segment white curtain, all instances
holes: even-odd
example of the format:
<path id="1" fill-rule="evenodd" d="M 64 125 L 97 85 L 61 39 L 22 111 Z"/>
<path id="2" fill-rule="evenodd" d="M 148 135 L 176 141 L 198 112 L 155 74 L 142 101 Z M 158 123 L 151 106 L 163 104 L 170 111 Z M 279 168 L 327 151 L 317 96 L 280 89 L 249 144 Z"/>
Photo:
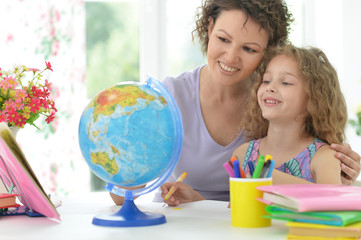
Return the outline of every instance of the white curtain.
<path id="1" fill-rule="evenodd" d="M 41 132 L 28 124 L 18 132 L 17 139 L 23 151 L 39 180 L 47 192 L 62 195 L 75 191 L 89 190 L 89 169 L 81 155 L 78 142 L 78 126 L 80 115 L 87 102 L 85 93 L 85 9 L 84 0 L 0 0 L 0 67 L 4 70 L 11 68 L 15 65 L 19 64 L 41 69 L 45 68 L 45 61 L 49 61 L 54 71 L 46 77 L 53 85 L 54 90 L 53 97 L 57 111 L 55 120 L 49 125 L 42 120 L 36 123 L 41 128 Z"/>

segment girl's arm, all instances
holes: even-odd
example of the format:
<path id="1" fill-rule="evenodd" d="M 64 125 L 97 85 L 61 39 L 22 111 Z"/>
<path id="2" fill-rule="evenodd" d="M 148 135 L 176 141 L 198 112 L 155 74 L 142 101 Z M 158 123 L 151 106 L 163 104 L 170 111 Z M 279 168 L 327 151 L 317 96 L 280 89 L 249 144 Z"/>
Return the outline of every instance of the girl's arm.
<path id="1" fill-rule="evenodd" d="M 274 169 L 272 175 L 272 184 L 311 184 L 313 183 L 308 181 L 292 175 L 282 172 L 278 170 Z"/>
<path id="2" fill-rule="evenodd" d="M 311 162 L 311 173 L 316 183 L 321 184 L 342 184 L 341 175 L 341 164 L 339 160 L 335 156 L 335 151 L 331 149 L 329 145 L 324 145 L 316 152 Z"/>

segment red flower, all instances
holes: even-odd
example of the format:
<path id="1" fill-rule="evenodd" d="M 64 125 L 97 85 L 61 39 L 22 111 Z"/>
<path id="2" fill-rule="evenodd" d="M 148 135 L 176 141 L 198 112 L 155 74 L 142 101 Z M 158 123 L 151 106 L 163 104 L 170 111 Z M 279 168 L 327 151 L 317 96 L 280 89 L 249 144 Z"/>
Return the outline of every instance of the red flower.
<path id="1" fill-rule="evenodd" d="M 40 108 L 40 100 L 38 99 L 33 99 L 35 98 L 31 99 L 31 103 L 29 105 L 31 112 L 36 113 Z"/>
<path id="2" fill-rule="evenodd" d="M 48 62 L 45 61 L 47 68 L 48 69 L 52 71 L 53 71 L 52 66 L 51 68 L 51 64 L 52 63 Z"/>
<path id="3" fill-rule="evenodd" d="M 36 87 L 37 86 L 32 86 L 31 90 L 31 94 L 32 93 L 34 97 L 41 97 L 42 95 L 42 90 Z"/>
<path id="4" fill-rule="evenodd" d="M 0 117 L 0 122 L 6 122 L 6 114 L 1 112 Z"/>
<path id="5" fill-rule="evenodd" d="M 8 114 L 7 118 L 8 122 L 15 123 L 17 122 L 19 118 L 19 114 L 15 111 L 14 110 L 10 110 L 9 112 L 8 110 Z"/>
<path id="6" fill-rule="evenodd" d="M 26 123 L 26 118 L 24 116 L 20 115 L 19 115 L 18 119 L 15 123 L 15 126 L 19 126 L 17 127 L 22 128 Z"/>
<path id="7" fill-rule="evenodd" d="M 39 69 L 35 68 L 28 68 L 28 70 L 33 72 L 34 74 L 39 71 L 41 71 Z"/>
<path id="8" fill-rule="evenodd" d="M 54 120 L 55 116 L 55 112 L 52 112 L 45 120 L 48 124 L 52 121 Z"/>

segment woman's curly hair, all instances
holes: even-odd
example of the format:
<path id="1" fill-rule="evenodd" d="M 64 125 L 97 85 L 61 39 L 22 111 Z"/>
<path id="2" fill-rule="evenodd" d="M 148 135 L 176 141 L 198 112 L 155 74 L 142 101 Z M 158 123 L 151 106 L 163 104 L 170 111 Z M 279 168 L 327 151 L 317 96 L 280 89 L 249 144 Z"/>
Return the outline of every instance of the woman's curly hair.
<path id="1" fill-rule="evenodd" d="M 267 1 L 263 0 L 204 0 L 198 10 L 196 16 L 196 26 L 192 33 L 193 40 L 198 39 L 201 45 L 203 54 L 206 54 L 209 40 L 208 32 L 209 24 L 211 17 L 216 22 L 218 17 L 222 11 L 225 11 L 237 9 L 242 11 L 250 18 L 260 24 L 263 29 L 268 33 L 269 39 L 268 46 L 284 45 L 288 43 L 288 34 L 290 29 L 290 25 L 293 20 L 292 14 L 288 10 L 286 3 L 282 0 L 271 0 Z"/>
<path id="2" fill-rule="evenodd" d="M 275 56 L 284 55 L 295 58 L 299 65 L 299 75 L 306 81 L 305 88 L 305 92 L 307 96 L 307 105 L 304 132 L 329 144 L 334 143 L 342 143 L 346 137 L 344 133 L 347 122 L 347 108 L 344 97 L 341 91 L 336 70 L 332 66 L 327 57 L 320 49 L 313 47 L 303 48 L 299 48 L 292 45 L 280 46 L 269 49 L 265 55 L 263 60 L 258 69 L 259 73 L 259 77 L 252 90 L 252 95 L 249 107 L 242 120 L 240 127 L 244 129 L 246 135 L 250 140 L 264 137 L 267 135 L 268 121 L 262 117 L 262 113 L 257 100 L 257 92 L 263 80 L 263 75 L 269 63 Z"/>

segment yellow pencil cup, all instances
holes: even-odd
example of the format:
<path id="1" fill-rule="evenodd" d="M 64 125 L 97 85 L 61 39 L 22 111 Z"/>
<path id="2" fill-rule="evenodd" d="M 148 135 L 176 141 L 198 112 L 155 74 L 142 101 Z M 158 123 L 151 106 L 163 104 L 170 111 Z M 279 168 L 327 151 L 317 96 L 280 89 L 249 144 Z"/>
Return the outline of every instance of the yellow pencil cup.
<path id="1" fill-rule="evenodd" d="M 263 203 L 257 200 L 257 198 L 262 198 L 263 193 L 255 188 L 255 187 L 266 185 L 272 185 L 272 178 L 230 178 L 230 197 L 231 219 L 232 226 L 238 227 L 249 228 L 253 228 L 266 227 L 271 225 L 271 219 L 262 217 L 267 214 L 266 209 L 265 211 L 266 204 Z"/>

